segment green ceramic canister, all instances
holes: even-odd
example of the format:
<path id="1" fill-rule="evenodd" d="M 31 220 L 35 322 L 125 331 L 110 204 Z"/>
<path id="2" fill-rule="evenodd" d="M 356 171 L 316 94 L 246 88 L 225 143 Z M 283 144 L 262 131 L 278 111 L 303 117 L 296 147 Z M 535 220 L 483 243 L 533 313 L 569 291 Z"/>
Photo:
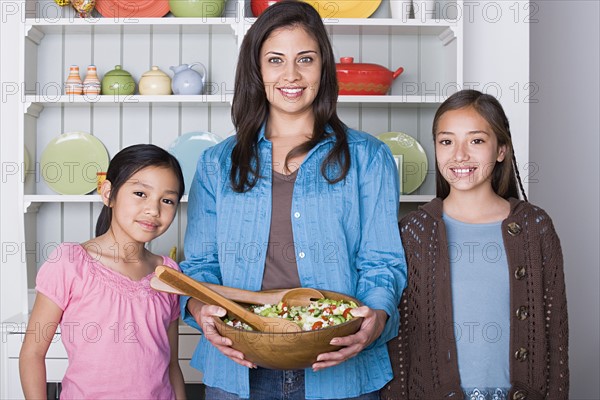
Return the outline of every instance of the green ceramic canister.
<path id="1" fill-rule="evenodd" d="M 170 12 L 176 17 L 190 17 L 194 18 L 203 17 L 220 17 L 223 13 L 225 4 L 225 0 L 169 0 Z"/>
<path id="2" fill-rule="evenodd" d="M 102 79 L 101 90 L 102 95 L 131 95 L 135 93 L 136 84 L 130 73 L 122 69 L 121 65 L 116 65 L 114 70 L 107 72 Z"/>

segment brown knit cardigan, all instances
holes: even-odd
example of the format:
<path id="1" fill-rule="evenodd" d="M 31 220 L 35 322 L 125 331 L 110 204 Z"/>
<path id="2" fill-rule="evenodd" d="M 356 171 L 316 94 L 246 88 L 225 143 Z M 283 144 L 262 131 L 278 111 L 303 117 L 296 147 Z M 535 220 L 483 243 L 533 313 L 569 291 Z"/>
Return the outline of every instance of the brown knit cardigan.
<path id="1" fill-rule="evenodd" d="M 511 315 L 510 338 L 510 378 L 512 387 L 509 394 L 510 400 L 567 399 L 569 386 L 568 351 L 568 323 L 561 246 L 550 217 L 541 209 L 525 202 L 510 198 L 510 215 L 502 223 L 502 232 L 510 275 L 510 303 Z M 408 266 L 408 286 L 403 295 L 399 308 L 401 320 L 399 336 L 388 343 L 395 378 L 379 392 L 382 400 L 415 399 L 462 399 L 464 395 L 461 388 L 453 323 L 449 258 L 445 226 L 442 219 L 442 200 L 437 198 L 403 218 L 399 224 Z"/>

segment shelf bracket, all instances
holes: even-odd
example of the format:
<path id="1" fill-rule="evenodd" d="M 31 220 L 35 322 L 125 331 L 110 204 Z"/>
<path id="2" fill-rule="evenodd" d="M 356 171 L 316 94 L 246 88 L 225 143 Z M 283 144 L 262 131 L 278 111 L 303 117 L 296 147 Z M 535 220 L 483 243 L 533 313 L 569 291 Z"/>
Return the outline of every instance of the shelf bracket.
<path id="1" fill-rule="evenodd" d="M 42 204 L 41 202 L 24 201 L 24 213 L 38 213 L 39 210 Z"/>
<path id="2" fill-rule="evenodd" d="M 45 37 L 45 35 L 41 30 L 34 26 L 30 25 L 26 25 L 25 29 L 26 31 L 26 37 L 34 43 L 34 44 L 39 45 L 44 37 Z"/>
<path id="3" fill-rule="evenodd" d="M 456 33 L 453 27 L 448 27 L 439 35 L 438 36 L 439 40 L 442 42 L 443 46 L 445 46 L 449 45 L 452 41 L 456 39 Z"/>
<path id="4" fill-rule="evenodd" d="M 44 108 L 41 104 L 37 103 L 29 102 L 25 102 L 24 104 L 25 114 L 31 116 L 35 118 L 39 118 L 40 114 L 44 109 Z"/>

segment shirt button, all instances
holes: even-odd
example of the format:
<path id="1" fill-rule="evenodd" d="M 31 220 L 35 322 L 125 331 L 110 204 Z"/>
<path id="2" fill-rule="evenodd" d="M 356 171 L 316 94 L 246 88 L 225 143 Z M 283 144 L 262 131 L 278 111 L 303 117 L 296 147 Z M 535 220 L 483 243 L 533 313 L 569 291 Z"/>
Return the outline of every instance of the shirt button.
<path id="1" fill-rule="evenodd" d="M 521 267 L 517 267 L 515 270 L 514 275 L 517 280 L 520 280 L 524 278 L 526 274 L 526 268 L 522 266 Z"/>
<path id="2" fill-rule="evenodd" d="M 295 212 L 294 215 L 294 216 L 296 219 L 300 218 L 300 213 L 299 212 Z"/>
<path id="3" fill-rule="evenodd" d="M 515 400 L 525 400 L 527 397 L 526 392 L 522 390 L 518 390 L 513 394 L 512 399 Z"/>
<path id="4" fill-rule="evenodd" d="M 512 222 L 508 224 L 508 232 L 511 236 L 515 236 L 521 233 L 522 229 L 520 225 L 519 224 L 515 222 Z"/>
<path id="5" fill-rule="evenodd" d="M 515 359 L 521 362 L 527 360 L 528 354 L 528 350 L 522 347 L 516 351 L 514 355 Z"/>
<path id="6" fill-rule="evenodd" d="M 303 252 L 301 252 L 297 255 L 302 259 L 305 257 L 305 253 Z"/>
<path id="7" fill-rule="evenodd" d="M 528 307 L 525 306 L 521 306 L 517 309 L 516 314 L 516 315 L 519 320 L 523 320 L 527 319 L 529 315 L 528 311 Z"/>

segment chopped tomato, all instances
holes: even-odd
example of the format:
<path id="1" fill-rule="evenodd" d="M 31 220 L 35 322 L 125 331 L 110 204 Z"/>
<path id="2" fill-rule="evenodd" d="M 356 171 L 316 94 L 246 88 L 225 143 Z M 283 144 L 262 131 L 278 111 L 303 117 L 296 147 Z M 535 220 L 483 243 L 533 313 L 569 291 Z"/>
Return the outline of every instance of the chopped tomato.
<path id="1" fill-rule="evenodd" d="M 318 321 L 314 323 L 311 329 L 314 330 L 321 329 L 323 325 L 323 322 L 322 321 Z"/>
<path id="2" fill-rule="evenodd" d="M 348 314 L 351 312 L 352 308 L 346 308 L 348 309 L 344 310 L 343 314 L 342 314 L 345 319 L 348 319 Z"/>

